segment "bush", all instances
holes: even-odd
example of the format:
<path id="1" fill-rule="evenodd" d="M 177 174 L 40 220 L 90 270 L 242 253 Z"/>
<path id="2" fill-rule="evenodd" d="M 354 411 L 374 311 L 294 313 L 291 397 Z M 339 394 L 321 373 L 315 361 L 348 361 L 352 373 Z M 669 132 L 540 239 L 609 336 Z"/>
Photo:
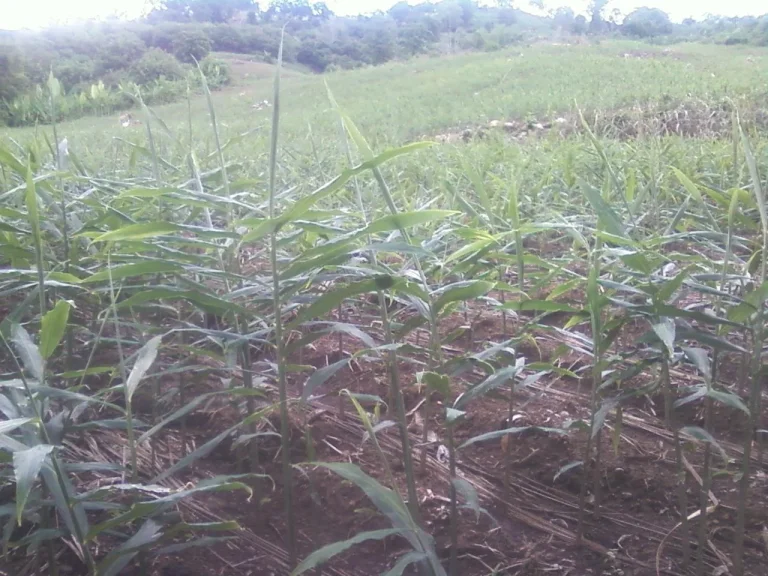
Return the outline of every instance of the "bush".
<path id="1" fill-rule="evenodd" d="M 190 63 L 195 60 L 200 61 L 204 59 L 211 51 L 211 42 L 207 35 L 200 29 L 187 29 L 181 31 L 172 41 L 172 50 L 177 59 L 183 62 Z"/>
<path id="2" fill-rule="evenodd" d="M 21 94 L 27 87 L 27 81 L 25 76 L 23 63 L 19 51 L 12 46 L 4 45 L 0 45 L 0 103 L 11 101 Z"/>
<path id="3" fill-rule="evenodd" d="M 178 80 L 184 77 L 185 73 L 180 64 L 172 55 L 157 48 L 153 48 L 148 51 L 136 62 L 131 66 L 131 78 L 138 84 L 145 85 L 155 80 L 162 78 L 169 80 Z"/>
<path id="4" fill-rule="evenodd" d="M 224 52 L 241 53 L 246 51 L 246 42 L 238 28 L 228 25 L 212 25 L 206 27 L 205 31 L 211 42 L 212 50 L 219 52 Z"/>
<path id="5" fill-rule="evenodd" d="M 332 61 L 333 55 L 331 48 L 327 43 L 312 39 L 306 39 L 302 44 L 297 55 L 297 61 L 317 72 L 323 72 Z"/>
<path id="6" fill-rule="evenodd" d="M 96 64 L 93 59 L 83 55 L 78 55 L 74 57 L 62 60 L 54 66 L 54 73 L 66 90 L 83 83 L 90 83 L 96 76 Z"/>
<path id="7" fill-rule="evenodd" d="M 200 63 L 200 67 L 210 88 L 216 88 L 230 84 L 232 79 L 231 74 L 231 70 L 228 64 L 221 60 L 209 56 Z"/>
<path id="8" fill-rule="evenodd" d="M 738 35 L 728 37 L 725 41 L 725 45 L 733 45 L 748 44 L 749 40 L 746 36 Z"/>
<path id="9" fill-rule="evenodd" d="M 95 73 L 97 77 L 114 70 L 124 69 L 141 57 L 146 50 L 146 45 L 138 35 L 128 31 L 106 31 L 103 42 L 99 42 L 98 54 L 86 52 L 84 54 L 96 60 Z"/>

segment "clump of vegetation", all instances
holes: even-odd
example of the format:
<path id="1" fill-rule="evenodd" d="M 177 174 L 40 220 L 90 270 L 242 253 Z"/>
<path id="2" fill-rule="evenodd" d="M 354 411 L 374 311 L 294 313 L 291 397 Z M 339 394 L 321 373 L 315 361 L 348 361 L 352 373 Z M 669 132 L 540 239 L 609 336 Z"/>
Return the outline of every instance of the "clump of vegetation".
<path id="1" fill-rule="evenodd" d="M 132 66 L 130 72 L 132 79 L 138 84 L 145 85 L 157 80 L 164 79 L 173 81 L 184 78 L 185 72 L 178 60 L 166 52 L 156 48 L 149 50 L 137 61 Z"/>
<path id="2" fill-rule="evenodd" d="M 190 29 L 188 30 L 182 30 L 173 39 L 171 43 L 171 48 L 173 53 L 179 61 L 189 63 L 202 60 L 210 53 L 212 45 L 210 40 L 206 34 L 201 30 L 197 29 Z"/>

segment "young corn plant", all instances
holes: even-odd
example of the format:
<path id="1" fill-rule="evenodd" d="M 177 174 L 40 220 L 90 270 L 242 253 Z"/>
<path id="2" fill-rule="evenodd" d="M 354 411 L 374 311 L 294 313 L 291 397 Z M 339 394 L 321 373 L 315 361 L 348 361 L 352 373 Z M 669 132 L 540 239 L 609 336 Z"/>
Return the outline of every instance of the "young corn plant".
<path id="1" fill-rule="evenodd" d="M 297 576 L 320 565 L 355 545 L 366 541 L 383 539 L 396 536 L 405 539 L 413 549 L 401 556 L 390 570 L 390 574 L 403 574 L 405 569 L 412 564 L 420 565 L 433 576 L 446 576 L 446 572 L 439 560 L 432 537 L 423 530 L 417 521 L 411 514 L 396 486 L 388 460 L 376 437 L 376 430 L 370 420 L 368 414 L 353 394 L 346 390 L 341 393 L 348 396 L 355 408 L 366 430 L 366 437 L 372 441 L 383 465 L 388 481 L 393 488 L 387 488 L 361 470 L 358 466 L 348 463 L 320 463 L 316 465 L 330 470 L 361 489 L 383 515 L 387 516 L 393 528 L 360 533 L 347 540 L 329 545 L 317 550 L 304 559 L 291 574 Z"/>
<path id="2" fill-rule="evenodd" d="M 760 421 L 763 364 L 762 359 L 764 339 L 765 299 L 765 288 L 768 275 L 768 209 L 756 160 L 750 143 L 742 127 L 740 125 L 740 137 L 751 180 L 752 188 L 759 211 L 762 235 L 762 242 L 757 289 L 747 299 L 754 308 L 754 313 L 750 318 L 752 342 L 752 367 L 748 417 L 748 423 L 744 439 L 741 477 L 739 481 L 739 496 L 735 531 L 733 563 L 735 576 L 744 576 L 744 545 L 748 494 L 750 482 L 750 468 L 753 440 Z M 758 454 L 762 445 L 762 434 L 758 434 Z"/>
<path id="3" fill-rule="evenodd" d="M 65 376 L 55 372 L 67 357 L 57 356 L 68 329 L 78 328 L 71 322 L 74 308 L 95 292 L 81 278 L 48 270 L 48 257 L 53 251 L 48 248 L 40 223 L 54 207 L 51 197 L 37 189 L 31 163 L 27 167 L 26 184 L 23 188 L 29 232 L 22 235 L 32 243 L 37 281 L 29 296 L 7 316 L 0 333 L 11 354 L 17 377 L 3 383 L 2 403 L 7 421 L 3 425 L 4 444 L 12 454 L 12 467 L 3 469 L 3 479 L 15 486 L 14 513 L 9 515 L 3 535 L 5 549 L 36 551 L 41 544 L 46 545 L 48 572 L 57 573 L 56 542 L 66 540 L 89 573 L 107 576 L 119 573 L 138 555 L 150 550 L 155 554 L 170 552 L 171 541 L 180 536 L 192 536 L 187 545 L 197 545 L 195 535 L 208 530 L 232 531 L 238 527 L 234 522 L 223 522 L 212 525 L 185 524 L 169 513 L 184 499 L 206 491 L 249 490 L 243 483 L 228 477 L 213 478 L 178 492 L 159 485 L 162 478 L 147 482 L 134 464 L 127 470 L 118 464 L 72 461 L 65 453 L 72 436 L 100 428 L 130 430 L 131 401 L 157 355 L 161 336 L 154 338 L 136 354 L 132 369 L 118 388 L 86 396 L 80 387 L 69 387 Z M 87 470 L 117 475 L 118 481 L 93 490 L 80 491 L 78 474 Z M 107 532 L 125 535 L 108 553 L 97 556 L 95 541 Z M 57 298 L 50 310 L 47 305 L 52 276 L 68 282 L 54 282 L 60 295 L 75 296 L 78 302 Z M 32 315 L 27 325 L 39 323 L 37 343 L 19 321 Z M 92 406 L 112 413 L 105 419 L 88 421 Z M 118 390 L 124 392 L 125 408 L 108 401 L 106 397 Z M 89 275 L 108 280 L 114 271 L 109 268 Z M 126 484 L 118 480 L 122 474 L 128 474 L 138 481 Z M 196 455 L 184 464 L 169 471 L 169 475 L 200 458 Z M 121 502 L 120 495 L 134 495 L 133 504 Z M 100 373 L 87 366 L 76 374 Z M 38 314 L 32 313 L 34 299 L 38 300 Z M 130 442 L 132 454 L 138 443 L 134 438 Z M 74 282 L 84 284 L 77 292 Z M 108 314 L 115 312 L 114 299 Z M 88 276 L 88 271 L 78 269 L 78 273 Z M 91 514 L 100 519 L 94 525 Z"/>

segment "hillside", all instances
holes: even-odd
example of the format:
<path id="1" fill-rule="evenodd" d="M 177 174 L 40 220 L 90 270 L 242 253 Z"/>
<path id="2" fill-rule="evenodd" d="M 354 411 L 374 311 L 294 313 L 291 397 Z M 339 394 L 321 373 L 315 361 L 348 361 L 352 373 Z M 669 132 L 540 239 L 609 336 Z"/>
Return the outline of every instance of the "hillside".
<path id="1" fill-rule="evenodd" d="M 199 60 L 211 90 L 230 83 L 229 68 L 210 53 L 242 54 L 245 61 L 275 62 L 282 26 L 286 26 L 283 61 L 317 73 L 374 66 L 421 56 L 442 56 L 468 52 L 495 52 L 540 41 L 576 42 L 619 36 L 650 39 L 657 43 L 698 40 L 731 44 L 768 43 L 768 18 L 725 19 L 713 17 L 700 22 L 673 24 L 661 10 L 637 9 L 621 20 L 604 2 L 596 3 L 588 18 L 565 8 L 553 9 L 547 17 L 534 16 L 504 3 L 489 6 L 470 0 L 448 0 L 411 6 L 401 1 L 385 13 L 350 18 L 336 17 L 324 3 L 305 0 L 280 0 L 263 9 L 249 0 L 168 0 L 160 3 L 142 20 L 130 22 L 112 21 L 38 31 L 0 32 L 0 122 L 14 126 L 37 124 L 89 115 L 110 114 L 136 106 L 138 93 L 146 103 L 156 105 L 184 99 L 188 86 L 200 92 L 200 76 L 194 63 Z M 59 110 L 51 110 L 46 92 L 51 72 L 60 86 Z"/>

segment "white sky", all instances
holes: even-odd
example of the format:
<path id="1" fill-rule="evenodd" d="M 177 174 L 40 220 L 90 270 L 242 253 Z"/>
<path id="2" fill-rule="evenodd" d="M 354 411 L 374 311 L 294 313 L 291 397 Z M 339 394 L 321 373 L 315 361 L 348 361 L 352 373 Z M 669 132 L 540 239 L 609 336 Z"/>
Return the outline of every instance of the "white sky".
<path id="1" fill-rule="evenodd" d="M 147 0 L 0 0 L 0 29 L 36 28 L 43 27 L 52 23 L 93 18 L 102 18 L 117 14 L 123 16 L 134 17 L 140 15 L 147 5 Z M 715 14 L 729 16 L 758 15 L 768 12 L 768 6 L 764 0 L 611 0 L 608 9 L 619 8 L 624 15 L 639 6 L 650 6 L 662 8 L 678 21 L 690 16 L 700 18 L 707 14 Z M 387 9 L 398 0 L 325 0 L 330 8 L 339 14 L 352 14 Z M 590 0 L 543 0 L 548 9 L 563 5 L 569 5 L 577 11 L 583 11 Z M 515 5 L 524 9 L 531 9 L 525 0 L 516 0 Z M 408 0 L 412 5 L 422 0 Z"/>

